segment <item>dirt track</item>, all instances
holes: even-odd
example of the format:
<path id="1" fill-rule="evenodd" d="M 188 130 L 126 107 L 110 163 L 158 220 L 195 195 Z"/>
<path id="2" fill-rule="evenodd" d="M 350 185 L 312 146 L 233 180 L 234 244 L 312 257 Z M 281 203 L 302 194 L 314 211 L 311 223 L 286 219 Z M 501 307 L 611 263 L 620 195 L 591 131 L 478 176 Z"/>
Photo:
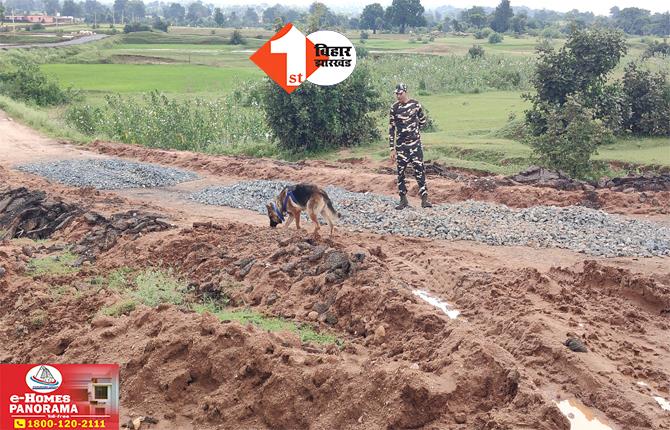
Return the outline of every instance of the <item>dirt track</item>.
<path id="1" fill-rule="evenodd" d="M 95 261 L 75 274 L 32 278 L 26 274 L 25 241 L 7 240 L 0 245 L 0 263 L 8 272 L 0 278 L 2 321 L 0 356 L 1 362 L 119 362 L 122 369 L 121 402 L 124 416 L 153 415 L 161 429 L 305 428 L 568 429 L 570 425 L 555 406 L 557 399 L 578 399 L 614 429 L 670 429 L 670 412 L 663 411 L 651 395 L 670 397 L 670 347 L 667 334 L 670 323 L 670 274 L 668 258 L 590 258 L 567 250 L 488 246 L 471 242 L 450 242 L 343 232 L 333 239 L 316 241 L 293 231 L 270 231 L 265 218 L 253 212 L 200 205 L 184 199 L 185 193 L 216 183 L 229 183 L 249 178 L 301 180 L 393 195 L 394 176 L 377 172 L 380 165 L 314 162 L 294 163 L 209 156 L 98 142 L 84 149 L 46 139 L 0 114 L 0 175 L 4 188 L 23 186 L 105 216 L 129 210 L 158 213 L 176 226 L 170 230 L 137 235 L 121 235 L 110 249 L 98 252 Z M 301 343 L 295 335 L 270 333 L 170 306 L 140 308 L 121 318 L 97 317 L 98 310 L 116 300 L 114 291 L 91 291 L 87 280 L 121 266 L 139 267 L 169 265 L 190 279 L 197 293 L 216 294 L 218 286 L 234 281 L 242 286 L 229 294 L 234 305 L 310 324 L 309 313 L 318 308 L 318 327 L 332 330 L 346 342 L 344 348 Z M 46 159 L 115 156 L 188 168 L 205 178 L 165 189 L 102 191 L 68 188 L 10 169 L 17 163 Z M 529 187 L 480 188 L 477 181 L 429 177 L 435 202 L 454 202 L 470 198 L 524 207 L 540 204 L 573 205 L 585 199 L 584 193 Z M 598 197 L 606 211 L 668 223 L 669 193 L 659 192 L 642 202 L 639 194 L 598 190 Z M 32 245 L 36 256 L 48 254 L 51 243 L 76 243 L 100 226 L 81 216 L 42 245 Z M 424 289 L 463 312 L 452 320 L 412 293 Z M 589 353 L 574 353 L 563 345 L 569 333 L 584 340 Z M 29 309 L 49 307 L 48 321 L 37 327 Z M 347 262 L 346 269 L 330 267 L 329 255 Z M 56 286 L 77 291 L 52 300 Z M 255 262 L 245 274 L 236 263 L 247 258 Z"/>

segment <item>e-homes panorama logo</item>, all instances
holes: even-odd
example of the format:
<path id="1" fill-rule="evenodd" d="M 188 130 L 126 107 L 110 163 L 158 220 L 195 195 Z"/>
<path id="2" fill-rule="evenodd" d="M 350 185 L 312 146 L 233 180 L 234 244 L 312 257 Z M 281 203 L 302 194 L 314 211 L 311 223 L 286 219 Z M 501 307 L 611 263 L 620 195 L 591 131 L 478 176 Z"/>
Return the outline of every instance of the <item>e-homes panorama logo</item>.
<path id="1" fill-rule="evenodd" d="M 40 365 L 32 368 L 27 372 L 25 380 L 29 388 L 35 392 L 44 393 L 48 393 L 57 389 L 61 384 L 63 379 L 60 371 L 52 366 L 44 365 Z"/>
<path id="2" fill-rule="evenodd" d="M 318 31 L 306 36 L 290 23 L 285 26 L 249 58 L 272 79 L 289 93 L 293 92 L 297 87 L 307 80 L 318 85 L 334 85 L 344 80 L 352 73 L 356 63 L 356 52 L 354 46 L 346 37 L 339 33 L 331 31 Z"/>

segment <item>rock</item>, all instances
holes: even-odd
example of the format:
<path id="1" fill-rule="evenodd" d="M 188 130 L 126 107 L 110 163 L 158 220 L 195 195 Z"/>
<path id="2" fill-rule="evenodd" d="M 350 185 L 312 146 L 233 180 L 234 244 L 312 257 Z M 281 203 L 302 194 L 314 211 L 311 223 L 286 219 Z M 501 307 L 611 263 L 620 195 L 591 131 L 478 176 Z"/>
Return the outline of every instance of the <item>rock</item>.
<path id="1" fill-rule="evenodd" d="M 268 295 L 266 299 L 266 303 L 267 305 L 271 305 L 275 303 L 279 297 L 279 295 L 275 292 L 273 291 Z"/>
<path id="2" fill-rule="evenodd" d="M 310 311 L 307 316 L 308 319 L 312 321 L 316 321 L 317 320 L 319 316 L 318 312 L 314 311 Z"/>
<path id="3" fill-rule="evenodd" d="M 385 340 L 386 336 L 386 332 L 384 326 L 380 325 L 375 329 L 374 334 L 374 342 L 377 344 L 382 344 Z"/>
<path id="4" fill-rule="evenodd" d="M 582 352 L 584 353 L 588 352 L 586 347 L 580 339 L 575 337 L 569 337 L 564 343 L 564 345 L 574 352 Z"/>
<path id="5" fill-rule="evenodd" d="M 1 278 L 5 275 L 6 271 L 6 269 L 4 267 L 0 266 L 0 278 Z"/>
<path id="6" fill-rule="evenodd" d="M 455 422 L 458 424 L 465 424 L 467 421 L 467 416 L 463 413 L 457 413 L 454 417 Z"/>
<path id="7" fill-rule="evenodd" d="M 23 254 L 28 257 L 31 258 L 33 257 L 34 253 L 34 249 L 32 246 L 24 245 L 21 249 Z"/>

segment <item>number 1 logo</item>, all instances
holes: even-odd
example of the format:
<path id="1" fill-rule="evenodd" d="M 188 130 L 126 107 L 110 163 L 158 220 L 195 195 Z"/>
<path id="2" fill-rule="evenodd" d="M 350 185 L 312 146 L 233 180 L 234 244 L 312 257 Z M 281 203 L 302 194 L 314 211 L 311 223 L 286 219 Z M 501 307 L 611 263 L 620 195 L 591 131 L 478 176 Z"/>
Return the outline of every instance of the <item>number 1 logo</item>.
<path id="1" fill-rule="evenodd" d="M 250 59 L 272 79 L 289 93 L 293 91 L 318 69 L 314 60 L 328 58 L 324 56 L 316 56 L 314 43 L 301 32 L 289 23 L 253 54 Z"/>

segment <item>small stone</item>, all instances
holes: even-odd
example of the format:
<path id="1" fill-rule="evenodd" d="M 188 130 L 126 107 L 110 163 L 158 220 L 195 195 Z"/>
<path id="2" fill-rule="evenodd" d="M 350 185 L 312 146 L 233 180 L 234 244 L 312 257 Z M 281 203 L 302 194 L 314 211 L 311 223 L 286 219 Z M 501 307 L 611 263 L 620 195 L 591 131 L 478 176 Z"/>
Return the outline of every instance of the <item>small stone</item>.
<path id="1" fill-rule="evenodd" d="M 454 419 L 457 424 L 465 424 L 467 421 L 467 416 L 463 413 L 459 413 L 454 416 Z"/>
<path id="2" fill-rule="evenodd" d="M 588 352 L 587 349 L 583 343 L 580 339 L 575 337 L 572 337 L 567 339 L 564 343 L 564 345 L 574 352 L 581 352 L 585 353 Z"/>
<path id="3" fill-rule="evenodd" d="M 310 311 L 307 316 L 308 319 L 312 321 L 316 321 L 317 320 L 319 316 L 318 312 L 314 311 Z"/>
<path id="4" fill-rule="evenodd" d="M 21 249 L 23 254 L 28 257 L 31 258 L 33 257 L 34 253 L 34 248 L 30 246 L 26 245 L 23 245 Z"/>
<path id="5" fill-rule="evenodd" d="M 275 303 L 279 297 L 279 295 L 275 292 L 273 291 L 268 295 L 266 299 L 266 303 L 267 305 L 271 305 Z"/>
<path id="6" fill-rule="evenodd" d="M 385 329 L 383 325 L 380 325 L 375 329 L 374 334 L 374 339 L 375 343 L 379 344 L 383 343 L 386 337 L 386 333 Z"/>
<path id="7" fill-rule="evenodd" d="M 5 275 L 6 271 L 6 269 L 4 267 L 0 266 L 0 278 L 1 278 Z"/>

